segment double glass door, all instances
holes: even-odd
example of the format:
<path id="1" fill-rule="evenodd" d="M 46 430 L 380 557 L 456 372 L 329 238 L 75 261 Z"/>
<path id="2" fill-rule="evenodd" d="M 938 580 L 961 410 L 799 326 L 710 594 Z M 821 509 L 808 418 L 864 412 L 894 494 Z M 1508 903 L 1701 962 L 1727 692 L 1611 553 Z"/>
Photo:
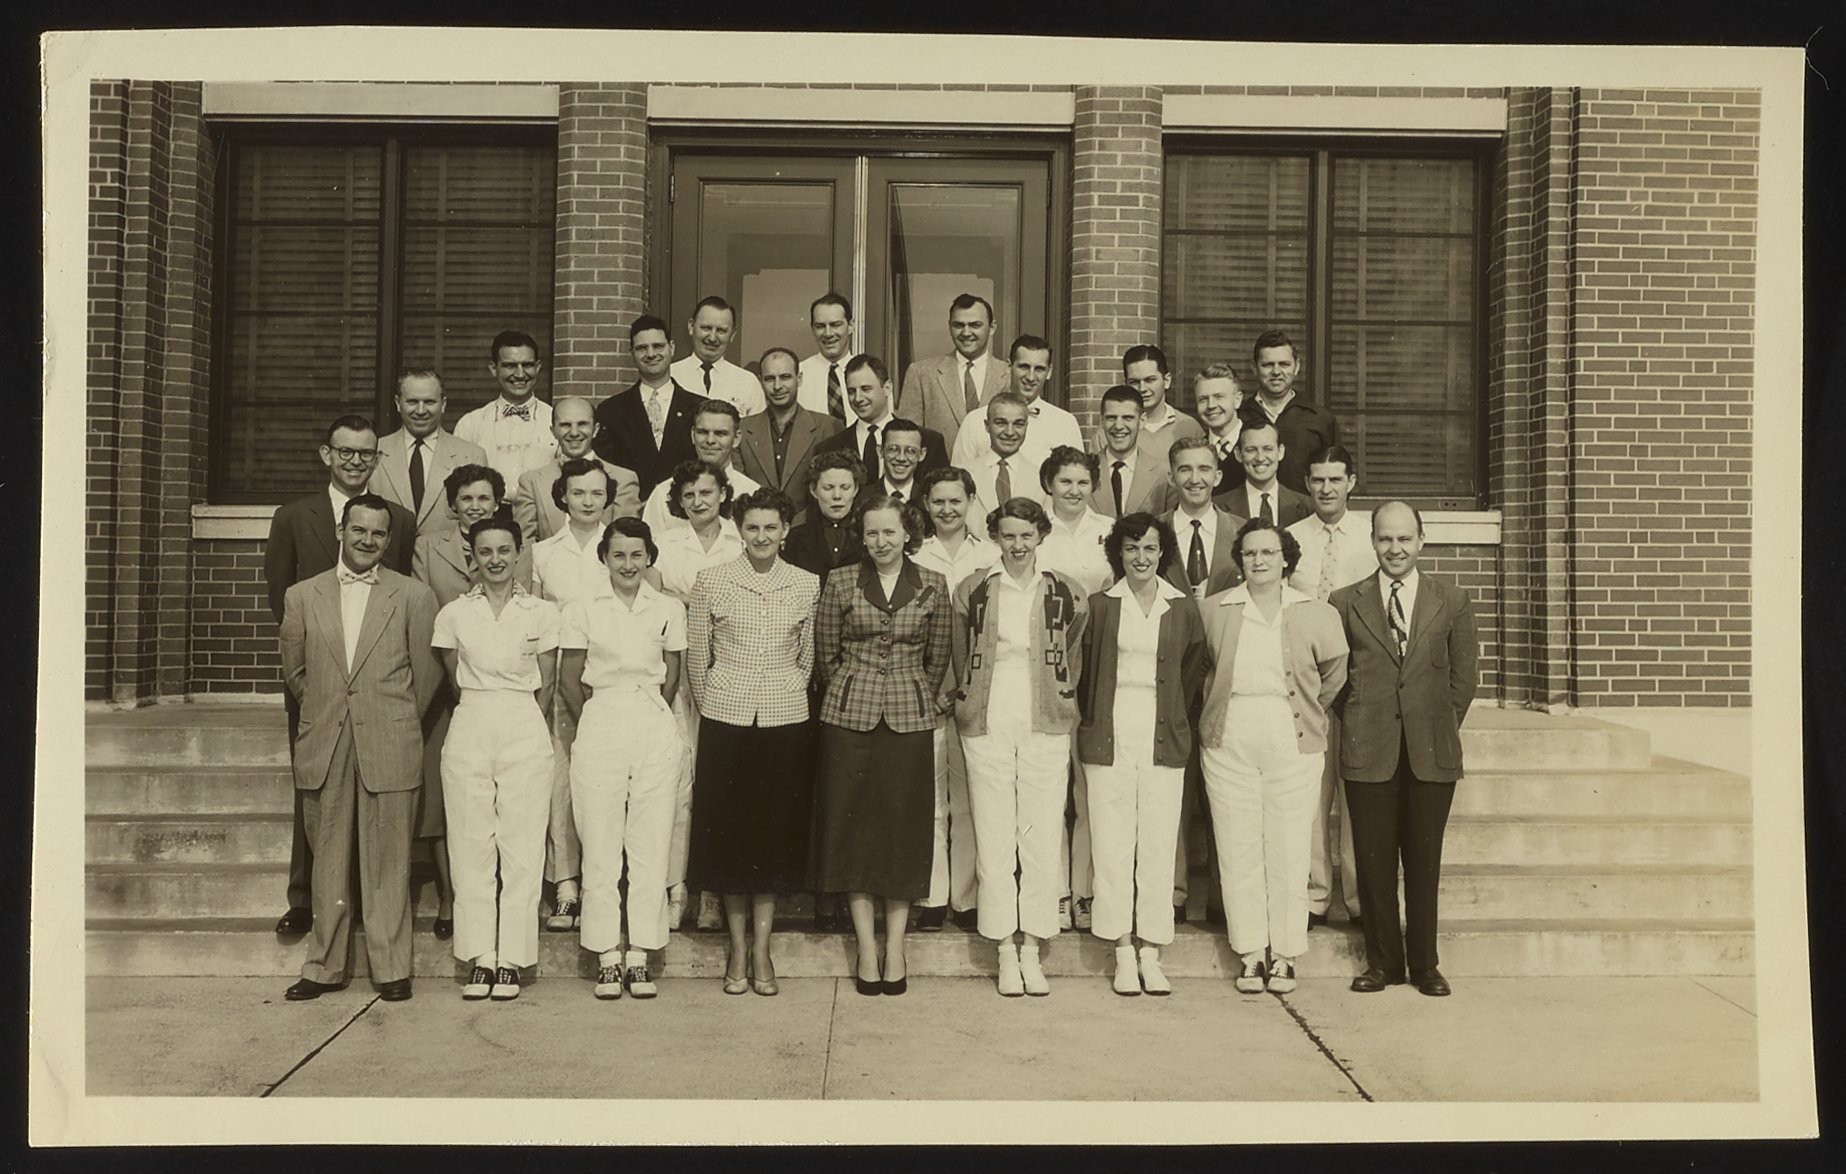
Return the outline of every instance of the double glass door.
<path id="1" fill-rule="evenodd" d="M 831 290 L 849 297 L 856 310 L 855 350 L 880 356 L 898 381 L 911 361 L 951 350 L 947 324 L 950 301 L 965 291 L 986 298 L 995 308 L 994 351 L 1003 355 L 1007 342 L 1022 332 L 1047 337 L 1059 349 L 1049 297 L 1050 165 L 1048 158 L 881 157 L 873 154 L 795 157 L 675 152 L 671 172 L 670 306 L 681 354 L 688 344 L 679 335 L 699 298 L 717 293 L 738 309 L 732 360 L 751 368 L 766 349 L 780 344 L 805 357 L 817 349 L 807 321 L 810 302 Z"/>

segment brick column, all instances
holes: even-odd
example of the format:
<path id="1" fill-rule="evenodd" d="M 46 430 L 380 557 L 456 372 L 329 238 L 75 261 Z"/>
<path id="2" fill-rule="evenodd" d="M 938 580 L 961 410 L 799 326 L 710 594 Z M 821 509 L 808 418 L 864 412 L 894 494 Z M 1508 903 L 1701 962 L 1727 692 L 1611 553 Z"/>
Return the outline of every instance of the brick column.
<path id="1" fill-rule="evenodd" d="M 1077 87 L 1075 103 L 1070 269 L 1070 321 L 1068 367 L 1064 380 L 1068 407 L 1087 424 L 1094 422 L 1101 393 L 1121 379 L 1120 354 L 1131 345 L 1158 340 L 1163 166 L 1161 121 L 1162 93 L 1158 87 Z"/>
<path id="2" fill-rule="evenodd" d="M 552 385 L 554 395 L 578 394 L 600 400 L 636 378 L 628 357 L 627 330 L 634 317 L 646 312 L 645 240 L 647 199 L 646 87 L 642 84 L 571 84 L 560 86 L 558 141 L 557 218 Z"/>

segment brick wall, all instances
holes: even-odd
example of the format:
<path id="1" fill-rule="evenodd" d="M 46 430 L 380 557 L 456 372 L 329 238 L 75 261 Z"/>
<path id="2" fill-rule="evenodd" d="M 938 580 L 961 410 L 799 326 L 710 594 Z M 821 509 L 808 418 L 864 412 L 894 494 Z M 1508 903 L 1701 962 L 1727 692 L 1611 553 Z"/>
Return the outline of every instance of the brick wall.
<path id="1" fill-rule="evenodd" d="M 1504 662 L 1506 637 L 1502 620 L 1501 548 L 1489 545 L 1430 545 L 1426 546 L 1418 563 L 1423 569 L 1449 580 L 1467 591 L 1472 599 L 1480 649 L 1479 678 L 1476 695 L 1480 699 L 1499 699 L 1506 695 Z"/>
<path id="2" fill-rule="evenodd" d="M 1577 697 L 1583 705 L 1749 705 L 1750 446 L 1760 95 L 1752 91 L 1583 90 L 1577 107 L 1576 256 L 1571 443 Z"/>
<path id="3" fill-rule="evenodd" d="M 627 331 L 634 318 L 647 311 L 646 269 L 647 177 L 646 86 L 638 84 L 594 85 L 565 84 L 560 87 L 558 141 L 557 214 L 552 395 L 578 394 L 600 399 L 619 390 L 637 378 L 628 357 Z"/>
<path id="4" fill-rule="evenodd" d="M 222 694 L 279 693 L 281 689 L 277 625 L 269 609 L 263 577 L 263 542 L 241 540 L 195 540 L 191 560 L 193 586 L 191 655 L 187 691 Z"/>
<path id="5" fill-rule="evenodd" d="M 85 651 L 84 694 L 87 700 L 109 697 L 113 647 L 111 623 L 115 565 L 113 554 L 115 473 L 113 457 L 117 436 L 120 350 L 120 306 L 125 222 L 124 195 L 127 129 L 127 85 L 123 82 L 94 82 L 91 91 L 91 110 L 86 311 Z"/>

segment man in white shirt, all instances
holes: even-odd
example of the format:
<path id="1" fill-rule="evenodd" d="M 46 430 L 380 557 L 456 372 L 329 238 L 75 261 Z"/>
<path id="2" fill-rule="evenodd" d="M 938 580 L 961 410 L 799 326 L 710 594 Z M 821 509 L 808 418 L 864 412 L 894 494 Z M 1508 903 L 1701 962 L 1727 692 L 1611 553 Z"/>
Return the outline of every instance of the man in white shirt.
<path id="1" fill-rule="evenodd" d="M 1313 506 L 1307 496 L 1279 483 L 1278 475 L 1286 451 L 1274 424 L 1265 419 L 1246 420 L 1239 437 L 1238 456 L 1244 475 L 1243 484 L 1237 489 L 1219 494 L 1219 503 L 1234 513 L 1251 518 L 1260 518 L 1285 528 L 1313 513 Z"/>
<path id="2" fill-rule="evenodd" d="M 950 450 L 954 450 L 964 418 L 1010 385 L 1009 365 L 989 350 L 996 318 L 991 304 L 981 296 L 966 291 L 952 300 L 947 318 L 953 349 L 949 354 L 914 361 L 904 375 L 896 411 L 941 434 Z"/>
<path id="3" fill-rule="evenodd" d="M 431 369 L 405 372 L 399 379 L 395 403 L 402 427 L 378 440 L 378 457 L 368 489 L 410 510 L 417 519 L 417 534 L 437 536 L 458 524 L 441 486 L 451 470 L 467 464 L 486 464 L 485 454 L 478 446 L 462 440 L 440 427 L 447 400 L 439 374 Z"/>
<path id="4" fill-rule="evenodd" d="M 849 427 L 823 441 L 817 448 L 817 454 L 842 449 L 858 457 L 867 472 L 862 487 L 876 487 L 884 474 L 882 448 L 885 431 L 897 418 L 894 413 L 888 368 L 876 356 L 860 355 L 848 362 L 846 369 L 846 388 L 847 402 L 855 417 Z M 941 434 L 908 420 L 920 435 L 923 453 L 914 472 L 925 472 L 949 463 Z"/>
<path id="5" fill-rule="evenodd" d="M 1022 449 L 1029 431 L 1029 400 L 1015 392 L 1005 391 L 994 396 L 984 408 L 983 430 L 989 441 L 970 463 L 955 466 L 967 469 L 974 483 L 974 501 L 967 520 L 970 532 L 987 534 L 987 515 L 1014 496 L 1039 498 L 1038 464 L 1022 458 Z"/>
<path id="6" fill-rule="evenodd" d="M 715 398 L 703 402 L 694 415 L 691 429 L 692 445 L 697 459 L 717 466 L 725 471 L 734 499 L 759 489 L 759 484 L 734 464 L 740 425 L 736 407 L 728 401 Z M 691 526 L 686 519 L 673 515 L 667 506 L 667 497 L 672 484 L 670 479 L 659 483 L 649 496 L 640 516 L 655 536 Z"/>
<path id="7" fill-rule="evenodd" d="M 1053 372 L 1050 343 L 1036 336 L 1022 335 L 1014 341 L 1009 351 L 1011 390 L 1023 397 L 1027 404 L 1030 429 L 1021 458 L 1030 463 L 1031 478 L 1036 481 L 1039 466 L 1055 446 L 1066 445 L 1081 450 L 1085 448 L 1081 428 L 1073 414 L 1041 398 Z M 983 417 L 973 412 L 963 419 L 955 442 L 952 464 L 971 469 L 977 457 L 990 446 L 987 430 L 979 425 Z"/>
<path id="8" fill-rule="evenodd" d="M 692 345 L 692 352 L 670 366 L 672 379 L 696 395 L 729 401 L 737 407 L 741 417 L 765 411 L 766 403 L 757 377 L 724 357 L 735 331 L 735 312 L 726 300 L 715 295 L 700 299 L 687 326 Z"/>
<path id="9" fill-rule="evenodd" d="M 819 348 L 819 352 L 801 361 L 798 370 L 799 377 L 798 402 L 801 408 L 830 417 L 843 426 L 851 421 L 845 398 L 845 366 L 853 356 L 851 346 L 855 323 L 851 303 L 837 292 L 830 292 L 812 302 L 810 309 L 810 327 Z"/>
<path id="10" fill-rule="evenodd" d="M 1204 434 L 1198 420 L 1174 407 L 1167 397 L 1172 381 L 1168 360 L 1162 349 L 1156 344 L 1140 344 L 1127 349 L 1122 360 L 1124 383 L 1140 393 L 1144 410 L 1138 444 L 1159 462 L 1164 462 L 1168 451 L 1176 440 Z"/>
<path id="11" fill-rule="evenodd" d="M 1193 408 L 1217 454 L 1222 475 L 1219 488 L 1221 494 L 1235 489 L 1242 484 L 1243 474 L 1236 453 L 1243 423 L 1239 415 L 1244 398 L 1234 365 L 1221 362 L 1208 365 L 1195 378 L 1193 388 Z"/>
<path id="12" fill-rule="evenodd" d="M 1308 480 L 1315 513 L 1286 527 L 1299 544 L 1301 553 L 1291 583 L 1295 588 L 1324 602 L 1334 591 L 1364 579 L 1377 570 L 1376 554 L 1372 544 L 1370 511 L 1348 509 L 1348 498 L 1356 487 L 1356 469 L 1350 452 L 1336 444 L 1310 455 Z M 1328 753 L 1324 765 L 1320 794 L 1314 813 L 1309 890 L 1309 926 L 1325 926 L 1333 892 L 1332 861 L 1333 844 L 1331 811 L 1337 808 L 1340 884 L 1349 921 L 1360 925 L 1362 916 L 1350 822 L 1336 753 Z M 1329 711 L 1329 746 L 1338 747 L 1338 715 Z"/>
<path id="13" fill-rule="evenodd" d="M 513 491 L 522 472 L 549 462 L 558 450 L 551 429 L 551 406 L 535 398 L 543 368 L 536 342 L 523 332 L 508 330 L 496 335 L 491 345 L 489 371 L 500 387 L 499 397 L 459 418 L 454 435 L 484 450 L 486 464 L 500 472 L 509 493 Z"/>
<path id="14" fill-rule="evenodd" d="M 527 545 L 546 540 L 566 525 L 566 514 L 556 503 L 552 491 L 564 462 L 582 457 L 599 460 L 609 477 L 609 505 L 604 517 L 605 524 L 616 517 L 637 517 L 641 509 L 638 476 L 632 471 L 594 456 L 593 444 L 600 427 L 595 418 L 593 405 L 581 396 L 564 396 L 552 404 L 552 429 L 559 448 L 555 460 L 521 474 L 514 497 L 513 511 Z"/>
<path id="15" fill-rule="evenodd" d="M 1134 387 L 1118 384 L 1104 393 L 1100 406 L 1103 444 L 1098 453 L 1100 467 L 1097 486 L 1091 497 L 1091 509 L 1112 519 L 1135 512 L 1164 513 L 1171 507 L 1171 489 L 1164 451 L 1158 460 L 1138 443 L 1142 424 L 1143 400 Z"/>

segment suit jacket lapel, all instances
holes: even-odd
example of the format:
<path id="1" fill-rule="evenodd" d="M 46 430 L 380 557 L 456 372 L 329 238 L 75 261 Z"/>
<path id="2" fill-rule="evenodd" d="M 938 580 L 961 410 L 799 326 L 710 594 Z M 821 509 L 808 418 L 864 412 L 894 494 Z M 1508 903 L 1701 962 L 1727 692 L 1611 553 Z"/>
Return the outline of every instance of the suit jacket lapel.
<path id="1" fill-rule="evenodd" d="M 1237 530 L 1229 524 L 1231 519 L 1221 515 L 1218 520 L 1208 578 L 1209 594 L 1233 586 L 1240 576 L 1234 552 Z"/>
<path id="2" fill-rule="evenodd" d="M 807 415 L 803 414 L 797 417 L 791 428 L 784 468 L 788 474 L 802 467 L 802 463 L 817 442 L 821 439 L 819 425 Z M 763 467 L 767 470 L 775 468 L 772 451 Z M 806 487 L 797 487 L 804 494 Z"/>
<path id="3" fill-rule="evenodd" d="M 419 525 L 433 514 L 439 506 L 447 506 L 444 499 L 443 484 L 448 474 L 456 465 L 456 452 L 451 434 L 438 428 L 429 441 L 430 459 L 426 462 L 425 481 L 425 491 L 421 509 L 418 514 Z M 406 457 L 406 479 L 409 459 Z"/>
<path id="4" fill-rule="evenodd" d="M 345 671 L 342 618 L 337 574 L 325 574 L 320 579 L 310 601 L 312 628 L 319 631 L 328 642 L 327 653 L 336 669 Z"/>
<path id="5" fill-rule="evenodd" d="M 338 521 L 333 514 L 332 505 L 327 493 L 324 489 L 312 497 L 308 511 L 312 540 L 320 546 L 327 565 L 337 565 L 339 553 L 335 531 Z"/>
<path id="6" fill-rule="evenodd" d="M 381 573 L 379 583 L 370 590 L 353 656 L 353 662 L 348 674 L 349 681 L 356 678 L 370 652 L 382 633 L 387 617 L 396 609 L 398 586 L 395 582 L 388 582 Z"/>
<path id="7" fill-rule="evenodd" d="M 1385 647 L 1395 662 L 1401 663 L 1402 659 L 1398 653 L 1396 641 L 1392 638 L 1376 576 L 1372 575 L 1364 580 L 1357 594 L 1357 611 L 1362 621 L 1381 645 Z"/>
<path id="8" fill-rule="evenodd" d="M 1433 589 L 1433 581 L 1419 576 L 1417 596 L 1413 609 L 1404 659 L 1408 660 L 1439 615 L 1446 601 Z"/>

